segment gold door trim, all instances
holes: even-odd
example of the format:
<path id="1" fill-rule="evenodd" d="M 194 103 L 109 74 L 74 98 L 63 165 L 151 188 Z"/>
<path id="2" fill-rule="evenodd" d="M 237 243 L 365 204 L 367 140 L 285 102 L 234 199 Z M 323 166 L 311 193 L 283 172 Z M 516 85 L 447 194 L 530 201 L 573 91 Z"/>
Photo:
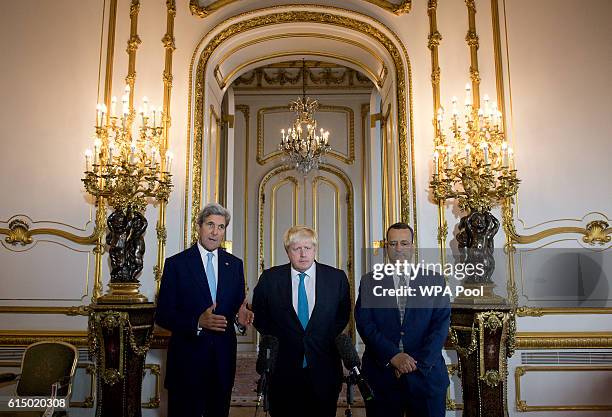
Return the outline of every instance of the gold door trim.
<path id="1" fill-rule="evenodd" d="M 319 105 L 319 112 L 338 113 L 343 113 L 347 115 L 348 149 L 348 155 L 344 154 L 332 149 L 328 154 L 332 157 L 347 164 L 353 164 L 355 160 L 355 140 L 354 117 L 354 112 L 352 108 L 347 106 L 325 105 Z M 288 105 L 283 106 L 273 106 L 260 108 L 257 113 L 257 149 L 256 160 L 259 165 L 263 165 L 277 158 L 282 156 L 282 152 L 277 150 L 264 156 L 264 140 L 265 122 L 264 118 L 266 114 L 288 112 L 290 111 Z"/>
<path id="2" fill-rule="evenodd" d="M 281 7 L 288 10 L 282 10 L 278 7 L 265 8 L 237 15 L 216 26 L 211 32 L 230 21 L 230 25 L 212 37 L 199 56 L 200 48 L 204 42 L 205 36 L 201 39 L 193 53 L 190 66 L 187 126 L 187 147 L 184 228 L 184 246 L 187 246 L 190 227 L 192 236 L 197 236 L 196 217 L 201 205 L 202 193 L 202 147 L 204 136 L 203 122 L 204 98 L 206 87 L 206 68 L 212 55 L 224 42 L 241 33 L 273 25 L 298 22 L 315 23 L 342 27 L 360 32 L 377 42 L 388 51 L 393 60 L 395 80 L 399 144 L 401 207 L 401 220 L 412 224 L 418 237 L 418 227 L 416 207 L 416 191 L 414 141 L 413 129 L 408 130 L 413 120 L 411 65 L 406 49 L 399 37 L 385 25 L 369 16 L 344 9 L 318 5 L 293 5 Z M 363 20 L 370 20 L 389 31 L 391 38 L 370 23 Z M 364 19 L 360 20 L 338 14 L 349 12 Z M 193 131 L 193 151 L 190 150 Z M 235 21 L 248 16 L 246 21 Z M 304 10 L 305 7 L 317 10 Z M 410 171 L 408 162 L 412 162 Z M 256 15 L 263 12 L 267 14 Z"/>
<path id="3" fill-rule="evenodd" d="M 278 189 L 289 182 L 293 184 L 293 224 L 296 225 L 298 218 L 298 182 L 296 178 L 292 176 L 288 176 L 272 186 L 270 208 L 270 240 L 271 244 L 270 261 L 270 266 L 275 266 L 275 254 L 274 250 L 276 242 L 275 239 L 275 218 L 274 216 L 276 212 L 276 194 Z M 263 193 L 261 199 L 264 196 Z"/>
<path id="4" fill-rule="evenodd" d="M 339 186 L 327 178 L 322 176 L 318 176 L 313 179 L 312 186 L 312 217 L 314 230 L 318 232 L 318 195 L 317 197 L 319 182 L 324 182 L 334 189 L 335 197 L 334 201 L 336 208 L 335 212 L 336 234 L 336 268 L 342 269 L 342 256 L 341 254 L 342 240 L 340 231 L 341 227 L 341 216 L 340 193 Z M 317 256 L 320 247 L 320 244 L 317 248 Z"/>

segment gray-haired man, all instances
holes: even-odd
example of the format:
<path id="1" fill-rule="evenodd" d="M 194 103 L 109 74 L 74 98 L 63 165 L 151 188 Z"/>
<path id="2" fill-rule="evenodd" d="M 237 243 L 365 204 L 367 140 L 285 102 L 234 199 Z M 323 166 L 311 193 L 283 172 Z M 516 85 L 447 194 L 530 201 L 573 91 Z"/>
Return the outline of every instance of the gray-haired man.
<path id="1" fill-rule="evenodd" d="M 253 314 L 246 309 L 243 263 L 240 259 L 220 249 L 230 217 L 229 211 L 217 203 L 210 203 L 198 214 L 199 238 L 195 245 L 167 259 L 165 264 L 158 301 L 156 323 L 172 332 L 168 349 L 165 384 L 168 391 L 168 417 L 228 417 L 236 366 L 236 334 L 233 324 L 236 316 L 240 325 L 244 326 L 252 322 Z"/>

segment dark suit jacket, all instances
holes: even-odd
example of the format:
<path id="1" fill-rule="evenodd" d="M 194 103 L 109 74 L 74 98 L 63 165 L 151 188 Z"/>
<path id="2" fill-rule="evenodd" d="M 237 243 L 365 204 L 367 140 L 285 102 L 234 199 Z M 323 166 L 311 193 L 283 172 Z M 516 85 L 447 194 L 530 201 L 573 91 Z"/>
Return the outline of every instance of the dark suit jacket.
<path id="1" fill-rule="evenodd" d="M 291 268 L 289 264 L 274 267 L 263 272 L 254 291 L 252 307 L 255 315 L 254 326 L 263 335 L 273 335 L 279 339 L 279 350 L 274 374 L 271 379 L 270 390 L 278 393 L 284 389 L 290 389 L 296 374 L 302 369 L 303 359 L 305 354 L 316 394 L 322 399 L 337 399 L 342 382 L 342 364 L 335 345 L 335 339 L 344 329 L 348 322 L 350 314 L 350 300 L 348 280 L 344 271 L 325 265 L 316 263 L 315 305 L 306 329 L 303 329 L 293 306 L 292 299 Z"/>
<path id="2" fill-rule="evenodd" d="M 408 298 L 408 303 L 404 315 L 403 323 L 400 323 L 400 316 L 395 297 L 387 298 L 387 304 L 382 306 L 380 300 L 372 301 L 373 286 L 380 285 L 384 288 L 394 288 L 393 278 L 389 276 L 379 281 L 373 279 L 371 274 L 367 274 L 362 279 L 355 309 L 355 316 L 357 329 L 366 346 L 362 361 L 363 371 L 375 392 L 392 389 L 397 383 L 392 366 L 388 365 L 392 357 L 400 352 L 399 343 L 401 338 L 405 352 L 417 360 L 417 371 L 419 378 L 419 384 L 426 383 L 425 390 L 436 395 L 445 391 L 449 383 L 448 373 L 442 354 L 442 350 L 447 337 L 450 323 L 450 309 L 448 296 Z M 444 277 L 430 275 L 419 276 L 408 285 L 418 291 L 418 286 L 444 285 Z"/>
<path id="3" fill-rule="evenodd" d="M 212 305 L 212 299 L 200 253 L 197 244 L 167 259 L 165 263 L 156 313 L 156 323 L 172 332 L 168 349 L 165 385 L 167 389 L 182 389 L 188 386 L 204 386 L 206 378 L 226 389 L 231 390 L 234 381 L 236 361 L 236 339 L 234 319 L 245 297 L 243 264 L 240 259 L 220 249 L 218 251 L 217 292 L 215 313 L 227 317 L 228 325 L 225 332 L 216 332 L 203 329 L 198 336 L 197 331 L 199 316 Z"/>

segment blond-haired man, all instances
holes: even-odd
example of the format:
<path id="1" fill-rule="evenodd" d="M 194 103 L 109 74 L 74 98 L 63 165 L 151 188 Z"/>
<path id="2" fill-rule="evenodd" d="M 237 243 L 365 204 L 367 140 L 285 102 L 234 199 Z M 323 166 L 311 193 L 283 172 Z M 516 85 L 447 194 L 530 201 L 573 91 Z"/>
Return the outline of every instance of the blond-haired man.
<path id="1" fill-rule="evenodd" d="M 342 382 L 342 364 L 334 343 L 336 336 L 342 332 L 348 322 L 350 314 L 350 301 L 348 279 L 343 271 L 315 261 L 318 243 L 316 231 L 306 226 L 294 226 L 287 230 L 284 237 L 284 244 L 290 263 L 266 269 L 260 277 L 253 296 L 254 325 L 261 334 L 276 336 L 279 341 L 279 350 L 275 369 L 270 382 L 270 412 L 273 417 L 296 417 L 303 416 L 332 417 L 336 415 L 336 406 Z"/>

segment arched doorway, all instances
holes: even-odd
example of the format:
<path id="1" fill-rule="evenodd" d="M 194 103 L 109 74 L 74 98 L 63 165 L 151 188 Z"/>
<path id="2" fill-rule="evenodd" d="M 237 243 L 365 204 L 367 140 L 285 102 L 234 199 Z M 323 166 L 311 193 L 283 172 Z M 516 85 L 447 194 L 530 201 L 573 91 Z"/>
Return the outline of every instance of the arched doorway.
<path id="1" fill-rule="evenodd" d="M 324 57 L 326 61 L 338 63 L 362 72 L 376 84 L 380 98 L 382 120 L 386 115 L 384 134 L 388 152 L 386 156 L 388 179 L 387 189 L 381 190 L 387 197 L 387 218 L 391 221 L 402 219 L 416 226 L 413 153 L 410 66 L 406 50 L 397 36 L 381 23 L 368 16 L 339 8 L 311 5 L 297 5 L 262 9 L 232 17 L 216 27 L 203 37 L 194 52 L 190 74 L 189 134 L 188 177 L 185 196 L 184 242 L 191 242 L 194 228 L 194 216 L 202 205 L 203 197 L 210 194 L 210 185 L 203 182 L 210 156 L 217 151 L 209 145 L 215 136 L 214 122 L 220 111 L 224 93 L 233 80 L 245 72 L 262 65 L 294 59 Z M 371 212 L 372 217 L 381 217 L 382 213 Z"/>

